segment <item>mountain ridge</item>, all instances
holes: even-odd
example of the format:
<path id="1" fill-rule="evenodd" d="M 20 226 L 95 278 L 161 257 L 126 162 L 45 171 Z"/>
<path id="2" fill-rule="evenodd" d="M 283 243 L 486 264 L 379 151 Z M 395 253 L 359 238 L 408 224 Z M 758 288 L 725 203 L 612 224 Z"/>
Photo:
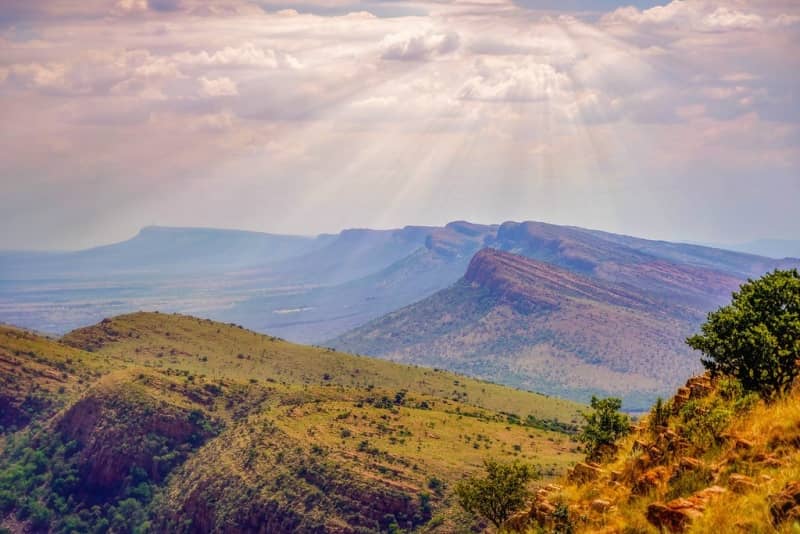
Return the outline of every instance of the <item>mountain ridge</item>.
<path id="1" fill-rule="evenodd" d="M 348 351 L 379 356 L 398 361 L 439 366 L 532 389 L 583 400 L 592 394 L 619 395 L 625 398 L 627 409 L 645 409 L 654 398 L 674 387 L 699 367 L 699 358 L 681 341 L 692 332 L 699 313 L 687 318 L 682 307 L 664 304 L 661 299 L 643 295 L 634 289 L 552 264 L 487 247 L 475 255 L 461 280 L 423 300 L 380 318 L 328 342 L 332 346 Z"/>

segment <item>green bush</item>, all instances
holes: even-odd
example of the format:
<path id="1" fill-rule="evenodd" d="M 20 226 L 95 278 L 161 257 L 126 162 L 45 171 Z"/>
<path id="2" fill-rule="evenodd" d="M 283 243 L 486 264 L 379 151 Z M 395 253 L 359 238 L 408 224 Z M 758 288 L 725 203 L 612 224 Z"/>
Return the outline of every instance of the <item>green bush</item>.
<path id="1" fill-rule="evenodd" d="M 468 512 L 482 517 L 489 521 L 499 528 L 511 514 L 522 507 L 529 496 L 528 484 L 537 474 L 532 466 L 518 462 L 505 463 L 492 459 L 484 460 L 485 477 L 473 476 L 458 483 L 455 488 L 455 493 L 461 507 Z"/>
<path id="2" fill-rule="evenodd" d="M 707 406 L 702 406 L 699 402 L 692 400 L 685 404 L 680 411 L 682 433 L 687 436 L 694 445 L 702 449 L 707 449 L 716 445 L 722 441 L 722 434 L 727 427 L 733 414 L 731 408 L 723 402 L 718 400 Z"/>
<path id="3" fill-rule="evenodd" d="M 590 404 L 594 412 L 581 414 L 585 421 L 578 438 L 586 446 L 587 458 L 591 460 L 600 460 L 608 449 L 613 449 L 617 440 L 630 432 L 630 421 L 628 416 L 619 412 L 621 405 L 621 399 L 614 398 L 599 399 L 593 395 Z"/>

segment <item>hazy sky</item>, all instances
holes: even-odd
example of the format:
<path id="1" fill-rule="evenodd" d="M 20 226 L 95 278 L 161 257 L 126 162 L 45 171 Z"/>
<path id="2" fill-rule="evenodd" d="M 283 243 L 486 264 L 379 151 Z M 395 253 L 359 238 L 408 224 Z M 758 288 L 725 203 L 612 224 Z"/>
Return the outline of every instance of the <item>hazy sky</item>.
<path id="1" fill-rule="evenodd" d="M 74 248 L 124 239 L 149 224 L 211 226 L 306 234 L 352 227 L 388 227 L 466 219 L 482 222 L 535 219 L 668 239 L 731 242 L 759 237 L 798 238 L 800 231 L 800 4 L 797 0 L 699 0 L 625 3 L 609 0 L 469 0 L 445 1 L 359 0 L 1 0 L 0 11 L 0 248 Z"/>

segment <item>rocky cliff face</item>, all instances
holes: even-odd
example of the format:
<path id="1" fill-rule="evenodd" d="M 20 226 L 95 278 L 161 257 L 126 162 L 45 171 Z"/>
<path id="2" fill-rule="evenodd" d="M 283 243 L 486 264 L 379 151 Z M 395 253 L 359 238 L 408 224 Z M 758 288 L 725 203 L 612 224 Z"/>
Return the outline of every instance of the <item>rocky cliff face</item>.
<path id="1" fill-rule="evenodd" d="M 83 486 L 89 493 L 113 493 L 122 490 L 123 483 L 134 468 L 143 469 L 151 481 L 158 483 L 195 448 L 200 445 L 215 433 L 213 424 L 199 411 L 163 403 L 145 384 L 146 377 L 134 377 L 124 374 L 107 378 L 100 384 L 91 388 L 56 421 L 54 428 L 64 436 L 64 441 L 76 441 L 80 450 L 78 462 Z"/>

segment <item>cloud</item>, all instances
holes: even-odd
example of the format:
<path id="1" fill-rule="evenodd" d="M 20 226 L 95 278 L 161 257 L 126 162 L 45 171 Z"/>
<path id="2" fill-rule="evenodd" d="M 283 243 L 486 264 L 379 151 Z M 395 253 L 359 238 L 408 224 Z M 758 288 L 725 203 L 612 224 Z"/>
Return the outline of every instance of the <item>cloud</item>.
<path id="1" fill-rule="evenodd" d="M 237 85 L 232 79 L 226 77 L 211 79 L 202 76 L 200 79 L 203 95 L 214 97 L 223 96 L 234 96 L 239 95 Z"/>
<path id="2" fill-rule="evenodd" d="M 180 9 L 181 5 L 181 0 L 147 0 L 148 7 L 153 10 L 163 12 L 176 11 Z"/>
<path id="3" fill-rule="evenodd" d="M 747 8 L 749 4 L 755 8 L 756 2 L 745 2 L 743 9 L 727 5 L 722 2 L 709 0 L 700 0 L 692 1 L 674 0 L 666 5 L 640 10 L 632 6 L 619 8 L 602 18 L 601 23 L 608 24 L 627 24 L 674 29 L 687 29 L 706 32 L 756 30 L 767 28 L 793 25 L 800 21 L 797 15 L 784 13 L 762 15 Z"/>
<path id="4" fill-rule="evenodd" d="M 175 55 L 174 59 L 184 65 L 189 65 L 223 67 L 255 67 L 273 69 L 283 65 L 297 66 L 296 60 L 290 56 L 281 58 L 273 49 L 260 48 L 250 42 L 237 47 L 230 46 L 211 52 L 204 50 L 197 52 L 183 52 Z"/>
<path id="5" fill-rule="evenodd" d="M 175 206 L 159 200 L 180 191 L 204 190 L 182 206 L 202 224 L 201 215 L 213 212 L 228 226 L 236 226 L 245 210 L 208 210 L 208 199 L 239 192 L 246 198 L 266 198 L 291 177 L 299 206 L 292 212 L 282 202 L 271 206 L 270 222 L 292 231 L 317 231 L 339 226 L 422 222 L 428 211 L 464 218 L 466 210 L 488 219 L 587 216 L 569 204 L 588 191 L 600 192 L 629 214 L 638 209 L 624 199 L 650 191 L 669 191 L 696 182 L 710 184 L 713 177 L 738 175 L 727 191 L 746 190 L 751 179 L 796 177 L 800 162 L 800 56 L 794 53 L 800 38 L 800 6 L 793 0 L 691 0 L 647 8 L 654 0 L 590 15 L 548 2 L 548 12 L 522 8 L 508 0 L 399 2 L 376 0 L 185 0 L 153 3 L 146 0 L 11 0 L 0 15 L 0 103 L 4 122 L 14 125 L 14 136 L 0 136 L 0 185 L 34 199 L 45 190 L 56 196 L 93 195 L 90 182 L 102 176 L 110 198 L 128 200 L 123 192 L 143 184 L 136 201 L 152 207 L 153 217 L 169 217 Z M 5 235 L 24 235 L 37 221 L 21 218 Z M 0 211 L 18 207 L 2 194 Z M 54 217 L 78 217 L 67 206 Z M 333 196 L 348 202 L 327 209 Z M 569 6 L 589 6 L 588 0 L 579 0 Z"/>
<path id="6" fill-rule="evenodd" d="M 494 58 L 478 59 L 474 66 L 475 73 L 463 86 L 459 92 L 459 97 L 466 100 L 498 101 L 513 102 L 538 101 L 559 98 L 570 86 L 571 82 L 567 75 L 558 71 L 551 65 L 534 61 L 502 60 Z"/>
<path id="7" fill-rule="evenodd" d="M 454 32 L 441 33 L 433 32 L 429 32 L 422 34 L 411 35 L 403 34 L 395 34 L 384 38 L 382 58 L 388 60 L 417 61 L 429 60 L 435 57 L 452 53 L 458 49 L 460 42 L 459 35 Z"/>

